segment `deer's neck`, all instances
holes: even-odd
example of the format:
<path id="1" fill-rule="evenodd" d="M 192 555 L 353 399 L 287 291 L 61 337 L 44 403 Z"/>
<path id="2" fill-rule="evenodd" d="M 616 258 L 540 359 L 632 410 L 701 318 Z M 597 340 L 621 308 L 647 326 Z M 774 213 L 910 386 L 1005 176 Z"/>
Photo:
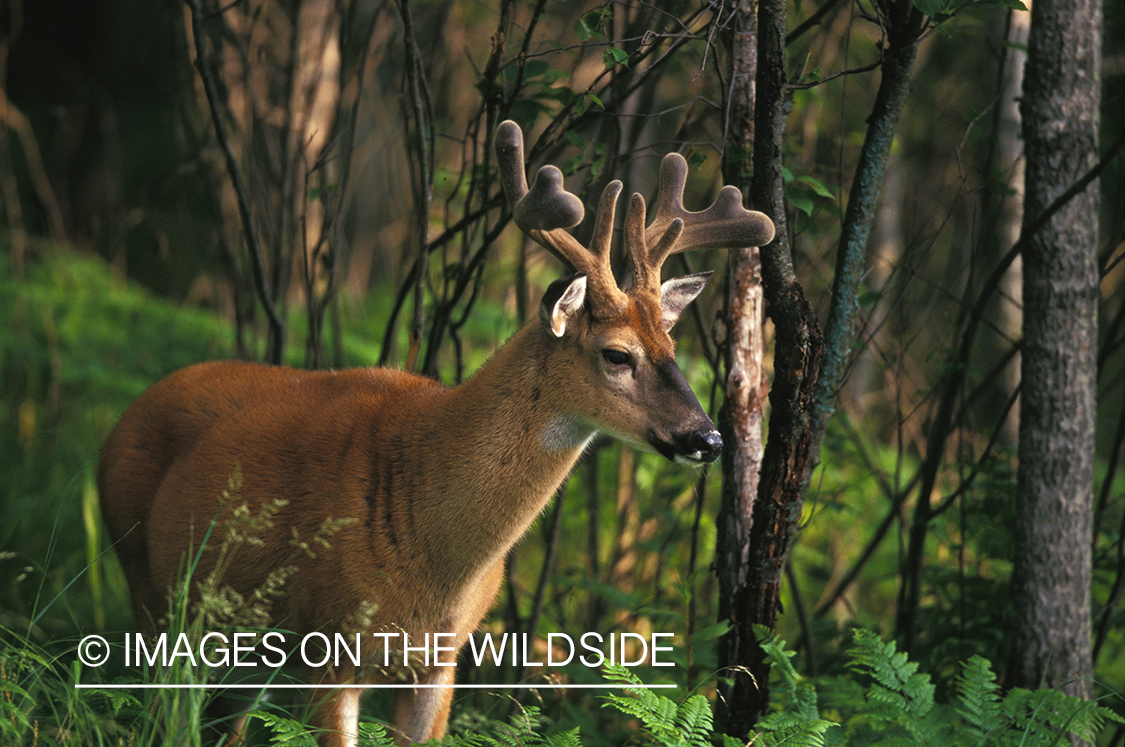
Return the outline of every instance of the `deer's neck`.
<path id="1" fill-rule="evenodd" d="M 531 324 L 515 336 L 471 379 L 440 396 L 419 427 L 419 437 L 430 446 L 424 450 L 428 464 L 418 466 L 425 473 L 427 505 L 417 509 L 430 514 L 425 525 L 433 531 L 426 539 L 427 551 L 443 564 L 451 562 L 470 573 L 497 562 L 523 534 L 545 506 L 583 452 L 595 430 L 567 413 L 567 392 L 561 392 L 552 358 L 556 355 L 539 324 Z"/>

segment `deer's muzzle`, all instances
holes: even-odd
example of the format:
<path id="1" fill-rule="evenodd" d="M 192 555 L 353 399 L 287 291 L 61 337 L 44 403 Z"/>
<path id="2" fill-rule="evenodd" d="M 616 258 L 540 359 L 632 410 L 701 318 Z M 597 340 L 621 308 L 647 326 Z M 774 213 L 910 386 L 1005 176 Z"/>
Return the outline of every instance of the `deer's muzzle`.
<path id="1" fill-rule="evenodd" d="M 713 462 L 720 455 L 723 444 L 722 436 L 712 427 L 687 431 L 675 434 L 670 441 L 662 439 L 650 432 L 648 441 L 658 453 L 675 462 L 695 465 Z"/>

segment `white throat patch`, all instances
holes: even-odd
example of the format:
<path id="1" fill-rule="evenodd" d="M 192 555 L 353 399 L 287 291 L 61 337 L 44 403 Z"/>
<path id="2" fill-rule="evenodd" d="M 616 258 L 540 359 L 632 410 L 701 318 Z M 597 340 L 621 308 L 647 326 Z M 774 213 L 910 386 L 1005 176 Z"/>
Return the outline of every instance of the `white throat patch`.
<path id="1" fill-rule="evenodd" d="M 562 452 L 580 448 L 584 450 L 598 432 L 576 417 L 569 415 L 557 415 L 549 421 L 540 434 L 541 443 L 544 449 L 551 452 Z"/>

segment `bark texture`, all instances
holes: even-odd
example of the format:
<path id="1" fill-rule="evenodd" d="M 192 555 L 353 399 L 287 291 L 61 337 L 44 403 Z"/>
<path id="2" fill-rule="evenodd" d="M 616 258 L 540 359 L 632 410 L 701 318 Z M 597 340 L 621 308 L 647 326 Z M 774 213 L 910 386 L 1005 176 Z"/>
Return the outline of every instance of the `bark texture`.
<path id="1" fill-rule="evenodd" d="M 732 626 L 719 642 L 719 661 L 728 667 L 745 666 L 743 652 L 754 643 L 751 620 L 747 620 L 738 602 L 746 585 L 751 554 L 750 533 L 759 483 L 762 456 L 763 414 L 768 388 L 764 370 L 764 312 L 759 249 L 749 248 L 730 251 L 728 265 L 726 364 L 727 375 L 719 424 L 724 437 L 722 498 L 718 516 L 715 567 L 719 588 L 719 618 Z M 735 185 L 745 194 L 750 188 L 752 173 L 750 155 L 753 151 L 757 57 L 756 0 L 739 0 L 731 18 L 731 84 L 729 90 L 724 182 Z M 734 715 L 747 705 L 732 689 L 725 693 L 723 721 L 738 729 L 748 718 Z"/>
<path id="2" fill-rule="evenodd" d="M 1072 694 L 1088 696 L 1092 674 L 1090 601 L 1096 363 L 1098 191 L 1096 181 L 1062 207 L 1028 242 L 1024 255 L 1024 313 L 1015 571 L 1013 581 L 1015 629 L 1012 669 L 1013 685 L 1063 687 Z M 1025 229 L 1057 197 L 1098 162 L 1099 71 L 1102 8 L 1100 0 L 1036 0 L 1033 6 L 1026 73 L 1021 112 L 1026 153 Z"/>
<path id="3" fill-rule="evenodd" d="M 747 478 L 736 455 L 724 462 L 724 504 L 737 514 L 740 565 L 732 587 L 724 593 L 722 614 L 732 625 L 720 651 L 733 683 L 722 700 L 721 722 L 725 733 L 743 739 L 769 705 L 769 666 L 752 630 L 755 625 L 776 629 L 785 561 L 800 508 L 812 444 L 810 419 L 816 382 L 822 366 L 823 339 L 816 317 L 795 277 L 785 217 L 782 172 L 782 145 L 790 103 L 785 60 L 786 0 L 761 0 L 757 5 L 757 34 L 747 34 L 753 27 L 752 3 L 742 3 L 735 20 L 735 36 L 745 52 L 752 41 L 757 47 L 754 98 L 752 173 L 749 188 L 751 205 L 770 216 L 776 227 L 775 239 L 760 251 L 762 292 L 775 328 L 774 373 L 769 393 L 771 412 L 768 437 L 757 482 Z M 750 408 L 760 410 L 766 385 L 732 361 L 727 394 L 748 418 Z M 752 282 L 753 268 L 736 257 L 732 266 L 732 282 Z M 760 447 L 760 439 L 730 445 L 744 455 Z M 736 435 L 743 424 L 737 421 L 729 425 Z M 740 414 L 728 412 L 728 419 Z"/>

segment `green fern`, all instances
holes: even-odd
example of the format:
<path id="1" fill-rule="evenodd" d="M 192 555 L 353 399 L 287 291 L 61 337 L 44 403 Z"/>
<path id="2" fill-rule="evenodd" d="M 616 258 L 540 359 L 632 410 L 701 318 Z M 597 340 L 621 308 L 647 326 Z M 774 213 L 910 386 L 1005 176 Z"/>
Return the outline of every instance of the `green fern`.
<path id="1" fill-rule="evenodd" d="M 769 714 L 758 723 L 758 735 L 752 744 L 773 747 L 781 746 L 790 747 L 823 747 L 828 743 L 826 738 L 830 730 L 839 725 L 831 721 L 818 718 L 811 719 L 799 714 L 780 711 Z"/>
<path id="2" fill-rule="evenodd" d="M 396 747 L 396 743 L 384 725 L 376 722 L 360 722 L 359 727 L 359 744 L 362 747 Z"/>
<path id="3" fill-rule="evenodd" d="M 769 714 L 759 722 L 753 743 L 764 747 L 782 745 L 789 747 L 824 747 L 829 730 L 840 731 L 837 723 L 820 717 L 815 688 L 800 675 L 793 666 L 791 660 L 795 653 L 786 649 L 784 641 L 764 626 L 755 626 L 754 633 L 770 662 L 772 671 L 778 678 L 782 695 L 780 709 Z"/>
<path id="4" fill-rule="evenodd" d="M 1082 740 L 1092 742 L 1108 721 L 1125 722 L 1119 714 L 1096 703 L 1068 695 L 1058 690 L 1041 689 L 1034 692 L 1016 687 L 1001 699 L 996 678 L 989 662 L 981 656 L 973 656 L 964 663 L 958 682 L 958 702 L 956 710 L 965 721 L 960 726 L 958 744 L 993 745 L 1000 747 L 1028 747 L 1068 743 L 1067 733 L 1072 734 Z"/>
<path id="5" fill-rule="evenodd" d="M 137 712 L 142 711 L 144 707 L 141 701 L 133 694 L 125 690 L 117 689 L 93 689 L 88 693 L 91 697 L 96 696 L 101 696 L 106 700 L 112 710 L 113 716 L 118 716 L 122 714 L 123 710 L 127 709 L 133 712 Z"/>
<path id="6" fill-rule="evenodd" d="M 604 706 L 611 706 L 624 713 L 635 717 L 641 722 L 644 731 L 656 743 L 670 747 L 710 747 L 713 724 L 711 705 L 702 694 L 693 694 L 680 704 L 649 689 L 641 687 L 642 683 L 637 676 L 626 667 L 618 665 L 608 665 L 604 671 L 606 679 L 619 684 L 639 686 L 635 689 L 628 689 L 629 696 L 611 694 L 606 696 Z"/>
<path id="7" fill-rule="evenodd" d="M 572 729 L 564 731 L 547 738 L 547 743 L 553 747 L 582 747 L 581 735 L 579 726 Z"/>
<path id="8" fill-rule="evenodd" d="M 1084 741 L 1093 742 L 1098 732 L 1110 721 L 1125 723 L 1125 718 L 1113 711 L 1094 702 L 1068 695 L 1059 690 L 1042 689 L 1034 691 L 1015 688 L 1005 696 L 999 707 L 999 712 L 1004 721 L 1012 727 L 997 743 L 1003 745 L 1019 745 L 1023 747 L 1063 744 L 1069 732 Z"/>
<path id="9" fill-rule="evenodd" d="M 904 733 L 898 735 L 892 727 L 887 732 L 884 744 L 923 745 L 937 743 L 943 728 L 934 708 L 935 687 L 929 675 L 918 671 L 918 664 L 909 660 L 906 652 L 897 652 L 894 642 L 884 642 L 872 631 L 857 628 L 854 635 L 854 643 L 849 652 L 851 657 L 849 668 L 873 679 L 866 695 L 866 707 L 862 715 L 874 723 L 902 729 Z"/>
<path id="10" fill-rule="evenodd" d="M 247 714 L 247 718 L 261 721 L 269 730 L 271 735 L 270 742 L 271 747 L 316 747 L 317 743 L 315 733 L 310 731 L 307 725 L 299 720 L 267 711 L 257 710 Z M 396 743 L 383 724 L 362 721 L 359 725 L 359 735 L 358 744 L 362 747 L 396 747 Z"/>
<path id="11" fill-rule="evenodd" d="M 472 733 L 468 733 L 452 741 L 455 745 L 466 747 L 581 747 L 581 739 L 578 727 L 553 734 L 546 733 L 549 722 L 536 706 L 522 706 L 504 722 L 487 720 L 476 723 Z"/>
<path id="12" fill-rule="evenodd" d="M 253 711 L 246 715 L 251 719 L 259 720 L 269 728 L 271 733 L 270 744 L 282 747 L 316 747 L 316 739 L 305 724 L 298 720 L 265 711 Z"/>
<path id="13" fill-rule="evenodd" d="M 962 671 L 957 681 L 958 698 L 957 711 L 965 721 L 964 730 L 973 738 L 976 745 L 985 745 L 992 734 L 1003 724 L 1000 711 L 1001 701 L 999 694 L 999 685 L 988 661 L 980 655 L 974 655 L 963 664 Z"/>
<path id="14" fill-rule="evenodd" d="M 684 744 L 694 747 L 711 747 L 710 738 L 713 731 L 713 718 L 711 705 L 703 695 L 699 694 L 690 695 L 679 707 L 676 716 L 676 725 L 679 732 L 683 736 Z"/>

